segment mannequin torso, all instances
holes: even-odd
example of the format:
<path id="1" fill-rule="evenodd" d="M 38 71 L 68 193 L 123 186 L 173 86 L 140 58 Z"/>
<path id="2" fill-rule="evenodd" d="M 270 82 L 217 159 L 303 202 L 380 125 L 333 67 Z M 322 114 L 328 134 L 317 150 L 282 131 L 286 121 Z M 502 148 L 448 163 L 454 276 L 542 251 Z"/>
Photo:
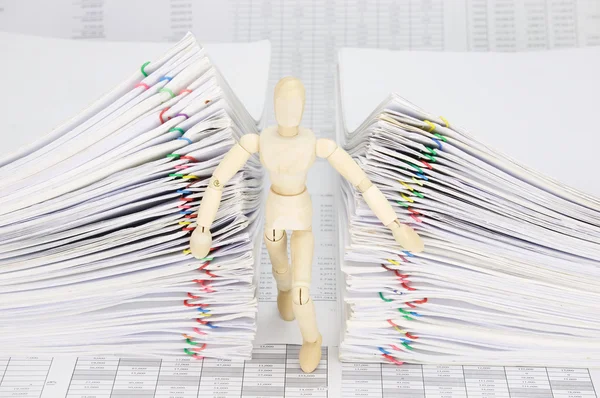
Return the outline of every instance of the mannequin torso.
<path id="1" fill-rule="evenodd" d="M 277 125 L 264 129 L 260 136 L 260 161 L 269 173 L 273 191 L 280 195 L 287 196 L 300 195 L 306 188 L 306 180 L 308 171 L 315 161 L 316 155 L 316 138 L 314 134 L 311 130 L 305 128 L 299 127 L 296 135 L 292 136 L 283 136 L 279 134 Z"/>

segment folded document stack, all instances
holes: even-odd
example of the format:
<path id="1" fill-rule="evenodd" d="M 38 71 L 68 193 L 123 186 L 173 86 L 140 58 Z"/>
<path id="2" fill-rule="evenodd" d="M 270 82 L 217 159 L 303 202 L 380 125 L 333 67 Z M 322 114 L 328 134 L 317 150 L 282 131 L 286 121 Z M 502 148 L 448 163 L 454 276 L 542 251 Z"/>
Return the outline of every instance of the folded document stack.
<path id="1" fill-rule="evenodd" d="M 417 254 L 403 251 L 370 211 L 355 189 L 343 182 L 340 217 L 344 256 L 342 290 L 345 326 L 340 351 L 342 360 L 359 361 L 517 365 L 572 366 L 600 366 L 600 199 L 567 187 L 516 163 L 479 142 L 475 138 L 445 119 L 430 114 L 393 94 L 352 134 L 344 134 L 345 147 L 364 167 L 372 181 L 380 187 L 395 209 L 401 221 L 411 224 L 425 240 L 425 252 Z"/>
<path id="2" fill-rule="evenodd" d="M 196 357 L 250 358 L 255 331 L 257 248 L 252 242 L 261 214 L 259 207 L 262 176 L 255 158 L 231 180 L 213 228 L 214 246 L 208 258 L 197 260 L 189 253 L 189 236 L 195 226 L 194 217 L 211 174 L 225 153 L 243 133 L 257 132 L 256 123 L 242 106 L 191 34 L 187 36 L 159 59 L 145 63 L 132 76 L 70 120 L 31 145 L 0 160 L 0 350 L 4 355 L 42 353 L 49 355 L 84 353 L 88 355 L 188 355 Z"/>

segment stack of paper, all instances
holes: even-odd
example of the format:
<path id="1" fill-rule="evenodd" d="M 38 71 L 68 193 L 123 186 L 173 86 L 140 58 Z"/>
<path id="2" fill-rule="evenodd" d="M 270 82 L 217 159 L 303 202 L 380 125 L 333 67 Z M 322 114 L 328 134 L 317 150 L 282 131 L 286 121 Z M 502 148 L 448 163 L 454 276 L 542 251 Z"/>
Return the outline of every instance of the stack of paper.
<path id="1" fill-rule="evenodd" d="M 600 51 L 594 49 L 530 55 L 504 54 L 421 55 L 371 51 L 343 50 L 340 59 L 340 127 L 338 138 L 394 206 L 400 220 L 412 225 L 425 240 L 425 252 L 417 254 L 405 251 L 395 243 L 389 231 L 381 225 L 353 187 L 343 182 L 339 220 L 343 261 L 341 283 L 344 327 L 340 352 L 342 360 L 394 362 L 569 366 L 600 366 L 600 186 L 595 171 L 598 167 L 587 153 L 599 144 L 598 129 L 587 117 L 595 112 L 589 95 L 600 89 L 596 74 L 600 67 Z M 504 143 L 508 153 L 530 139 L 536 143 L 524 149 L 529 156 L 513 160 L 479 140 L 486 132 Z M 379 89 L 399 90 L 374 109 L 363 108 Z M 568 186 L 576 177 L 561 182 L 553 178 L 564 176 L 586 176 L 582 191 Z M 468 125 L 470 118 L 484 121 L 479 130 L 468 133 L 454 123 Z M 369 76 L 370 90 L 361 91 L 369 100 L 363 100 L 355 87 L 367 84 L 358 76 Z M 522 73 L 544 66 L 541 77 Z M 568 160 L 570 156 L 592 165 L 589 169 Z M 373 112 L 357 127 L 356 115 Z M 419 107 L 403 99 L 413 96 L 421 100 Z M 531 118 L 517 118 L 524 106 Z M 515 97 L 515 91 L 525 91 L 523 97 Z M 547 145 L 557 137 L 560 145 Z M 481 99 L 481 89 L 491 100 Z M 498 130 L 497 124 L 513 126 Z M 547 171 L 549 177 L 533 169 Z"/>
<path id="2" fill-rule="evenodd" d="M 208 258 L 197 260 L 189 253 L 189 237 L 195 226 L 194 219 L 209 178 L 222 157 L 242 134 L 258 131 L 256 122 L 245 109 L 192 35 L 188 35 L 159 58 L 145 63 L 130 77 L 49 134 L 20 149 L 9 151 L 0 161 L 0 351 L 7 355 L 34 354 L 56 355 L 72 353 L 130 355 L 188 355 L 196 357 L 249 358 L 255 333 L 257 261 L 259 257 L 253 239 L 259 226 L 262 177 L 257 159 L 253 159 L 232 179 L 225 191 L 213 229 L 214 245 Z"/>

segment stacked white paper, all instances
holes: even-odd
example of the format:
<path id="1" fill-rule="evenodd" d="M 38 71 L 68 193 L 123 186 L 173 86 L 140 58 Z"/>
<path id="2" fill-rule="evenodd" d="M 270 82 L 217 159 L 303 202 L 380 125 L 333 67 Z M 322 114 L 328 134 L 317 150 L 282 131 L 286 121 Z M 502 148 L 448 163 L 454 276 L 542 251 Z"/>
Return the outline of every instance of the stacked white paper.
<path id="1" fill-rule="evenodd" d="M 491 365 L 600 366 L 600 199 L 567 186 L 495 151 L 478 140 L 477 132 L 470 134 L 446 119 L 423 110 L 396 95 L 391 95 L 353 132 L 338 131 L 338 138 L 394 206 L 400 220 L 413 226 L 425 240 L 425 252 L 417 254 L 404 251 L 394 241 L 390 232 L 379 223 L 355 189 L 344 182 L 341 191 L 340 227 L 343 276 L 340 281 L 344 330 L 340 347 L 340 359 L 350 361 L 481 364 Z M 343 92 L 351 76 L 347 71 L 341 75 L 342 111 L 348 112 L 353 97 Z M 471 113 L 478 113 L 486 104 L 472 104 Z M 577 98 L 570 98 L 574 112 L 580 112 Z M 593 170 L 577 170 L 596 180 Z M 561 149 L 556 147 L 555 161 L 560 162 Z M 425 83 L 421 90 L 431 93 L 431 89 Z M 582 131 L 573 131 L 573 137 L 581 136 Z M 470 95 L 468 89 L 455 95 Z M 564 132 L 564 139 L 569 141 L 569 132 Z M 469 119 L 456 122 L 468 125 Z M 519 134 L 536 134 L 526 130 Z"/>
<path id="2" fill-rule="evenodd" d="M 189 355 L 197 357 L 250 358 L 256 327 L 256 288 L 258 249 L 253 241 L 261 216 L 259 209 L 262 176 L 255 158 L 232 179 L 225 190 L 213 229 L 214 245 L 209 257 L 198 261 L 189 254 L 189 237 L 195 225 L 194 219 L 209 178 L 222 157 L 242 134 L 258 131 L 255 120 L 248 114 L 192 35 L 188 35 L 160 58 L 144 64 L 129 78 L 74 117 L 39 140 L 0 159 L 0 352 L 6 355 L 43 353 L 47 355 L 73 354 L 150 355 Z"/>

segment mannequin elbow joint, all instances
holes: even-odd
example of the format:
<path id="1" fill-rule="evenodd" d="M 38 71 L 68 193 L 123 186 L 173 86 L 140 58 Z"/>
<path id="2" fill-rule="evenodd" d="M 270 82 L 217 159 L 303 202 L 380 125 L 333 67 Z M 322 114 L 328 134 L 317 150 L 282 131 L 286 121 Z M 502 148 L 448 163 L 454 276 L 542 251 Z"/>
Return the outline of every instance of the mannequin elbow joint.
<path id="1" fill-rule="evenodd" d="M 366 192 L 367 190 L 373 186 L 372 182 L 365 176 L 356 186 L 357 189 L 362 193 Z"/>

